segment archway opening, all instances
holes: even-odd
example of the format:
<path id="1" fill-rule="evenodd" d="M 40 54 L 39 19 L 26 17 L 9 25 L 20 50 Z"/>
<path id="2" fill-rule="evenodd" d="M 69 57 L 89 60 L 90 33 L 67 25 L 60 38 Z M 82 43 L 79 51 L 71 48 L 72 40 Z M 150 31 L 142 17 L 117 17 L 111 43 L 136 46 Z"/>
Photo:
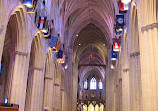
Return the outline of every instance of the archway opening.
<path id="1" fill-rule="evenodd" d="M 17 19 L 16 14 L 13 14 L 10 18 L 8 23 L 7 26 L 4 42 L 2 57 L 1 61 L 1 65 L 0 80 L 0 98 L 1 98 L 0 102 L 3 102 L 4 98 L 8 98 L 10 102 L 10 89 L 11 79 L 10 75 L 12 66 L 14 62 L 13 63 L 14 59 L 14 54 L 13 54 L 15 50 L 17 43 L 16 41 L 18 37 L 18 23 Z"/>

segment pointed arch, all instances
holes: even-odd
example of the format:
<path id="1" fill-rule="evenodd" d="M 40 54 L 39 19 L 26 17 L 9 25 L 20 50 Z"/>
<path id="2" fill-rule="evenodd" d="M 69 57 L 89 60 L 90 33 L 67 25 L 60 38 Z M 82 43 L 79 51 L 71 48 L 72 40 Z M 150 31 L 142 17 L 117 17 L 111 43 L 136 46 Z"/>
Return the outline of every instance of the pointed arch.
<path id="1" fill-rule="evenodd" d="M 97 89 L 97 81 L 95 77 L 92 77 L 90 81 L 90 89 L 93 90 Z"/>

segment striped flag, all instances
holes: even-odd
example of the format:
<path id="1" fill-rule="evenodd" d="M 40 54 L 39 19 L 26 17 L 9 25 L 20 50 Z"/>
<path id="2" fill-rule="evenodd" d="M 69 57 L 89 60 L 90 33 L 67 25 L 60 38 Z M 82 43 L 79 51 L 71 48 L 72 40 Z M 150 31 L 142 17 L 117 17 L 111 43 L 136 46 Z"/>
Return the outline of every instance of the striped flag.
<path id="1" fill-rule="evenodd" d="M 128 4 L 125 4 L 121 2 L 123 1 L 119 0 L 119 13 L 122 14 L 127 13 L 128 8 Z"/>
<path id="2" fill-rule="evenodd" d="M 54 52 L 58 52 L 60 47 L 60 42 L 57 42 L 56 46 L 56 50 L 55 48 Z"/>
<path id="3" fill-rule="evenodd" d="M 50 39 L 51 37 L 51 28 L 50 24 L 47 28 L 47 32 L 45 34 L 44 32 L 42 33 L 43 37 L 47 38 L 45 39 Z"/>
<path id="4" fill-rule="evenodd" d="M 115 38 L 113 38 L 113 51 L 115 52 L 119 52 L 120 50 L 119 43 L 119 39 Z"/>
<path id="5" fill-rule="evenodd" d="M 39 17 L 39 19 L 38 28 L 43 32 L 47 32 L 47 29 L 44 28 L 46 28 L 46 25 L 47 17 Z M 44 31 L 42 31 L 43 29 Z M 44 30 L 44 29 L 45 29 L 45 30 Z"/>

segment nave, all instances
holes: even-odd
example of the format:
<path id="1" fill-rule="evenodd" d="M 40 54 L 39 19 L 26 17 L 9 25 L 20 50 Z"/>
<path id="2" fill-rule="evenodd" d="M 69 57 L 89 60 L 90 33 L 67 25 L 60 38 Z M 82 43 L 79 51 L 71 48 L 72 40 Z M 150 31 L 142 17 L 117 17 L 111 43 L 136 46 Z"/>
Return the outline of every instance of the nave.
<path id="1" fill-rule="evenodd" d="M 0 0 L 0 86 L 0 111 L 85 111 L 158 111 L 158 87 L 157 83 L 158 79 L 157 73 L 158 59 L 157 60 L 158 52 L 157 48 L 158 36 L 158 0 Z"/>

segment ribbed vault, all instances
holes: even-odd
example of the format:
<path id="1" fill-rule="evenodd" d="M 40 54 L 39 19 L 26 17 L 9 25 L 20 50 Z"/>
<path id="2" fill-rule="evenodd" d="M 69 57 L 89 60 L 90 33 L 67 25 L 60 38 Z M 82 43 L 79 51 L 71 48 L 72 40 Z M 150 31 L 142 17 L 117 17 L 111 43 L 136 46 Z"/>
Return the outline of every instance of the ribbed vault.
<path id="1" fill-rule="evenodd" d="M 76 36 L 80 31 L 82 29 L 89 24 L 92 23 L 98 27 L 103 33 L 109 44 L 108 43 L 108 47 L 110 47 L 111 39 L 110 39 L 113 35 L 114 14 L 114 8 L 113 1 L 109 0 L 79 0 L 81 1 L 73 0 L 65 0 L 63 4 L 62 12 L 63 12 L 62 16 L 63 16 L 65 28 L 65 32 L 67 35 L 67 42 L 71 48 L 73 45 Z"/>
<path id="2" fill-rule="evenodd" d="M 83 79 L 84 75 L 92 73 L 96 73 L 101 74 L 103 79 L 105 76 L 105 66 L 94 66 L 96 65 L 106 65 L 108 56 L 108 49 L 111 48 L 112 39 L 113 35 L 114 17 L 115 13 L 113 1 L 111 0 L 83 0 L 77 1 L 79 0 L 65 0 L 63 3 L 62 14 L 65 27 L 65 32 L 66 38 L 65 36 L 65 41 L 68 45 L 68 47 L 73 48 L 73 61 L 79 65 L 79 77 Z M 83 66 L 81 65 L 86 65 L 87 66 Z"/>
<path id="3" fill-rule="evenodd" d="M 75 61 L 78 63 L 79 69 L 79 76 L 80 80 L 83 80 L 84 78 L 89 76 L 89 74 L 97 74 L 101 76 L 100 78 L 104 78 L 105 76 L 105 66 L 99 66 L 100 65 L 106 65 L 107 61 L 108 52 L 107 45 L 108 44 L 106 39 L 102 31 L 95 25 L 91 23 L 81 29 L 76 38 L 74 42 L 74 48 L 73 46 L 74 52 Z M 97 64 L 98 66 L 96 66 Z M 88 76 L 85 76 L 86 75 Z"/>

